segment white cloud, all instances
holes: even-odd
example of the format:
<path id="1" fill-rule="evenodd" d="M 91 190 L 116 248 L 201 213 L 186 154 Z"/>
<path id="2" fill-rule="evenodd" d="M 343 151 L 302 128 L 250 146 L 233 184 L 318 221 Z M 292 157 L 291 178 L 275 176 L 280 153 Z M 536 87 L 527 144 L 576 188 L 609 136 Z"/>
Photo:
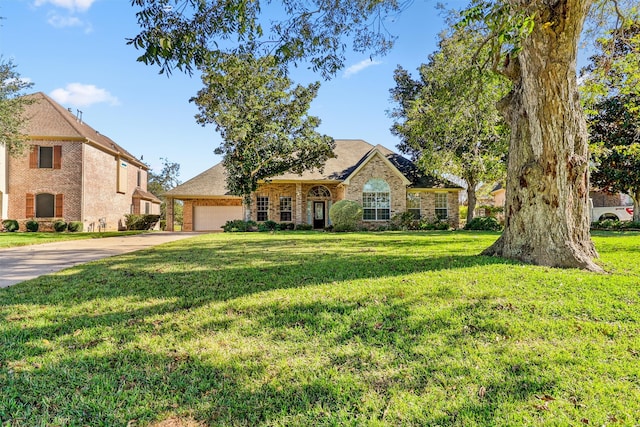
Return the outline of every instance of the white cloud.
<path id="1" fill-rule="evenodd" d="M 366 59 L 357 64 L 351 66 L 346 69 L 343 75 L 344 78 L 348 78 L 356 74 L 369 67 L 381 64 L 383 62 L 375 61 L 371 59 Z"/>
<path id="2" fill-rule="evenodd" d="M 99 103 L 107 103 L 113 106 L 119 105 L 119 100 L 104 89 L 101 89 L 93 85 L 77 83 L 70 83 L 64 88 L 60 88 L 53 90 L 50 94 L 51 97 L 59 103 L 63 105 L 69 105 L 77 107 L 84 107 Z"/>
<path id="3" fill-rule="evenodd" d="M 82 20 L 75 16 L 70 15 L 68 16 L 63 16 L 56 13 L 50 13 L 49 16 L 48 23 L 55 28 L 79 27 L 84 28 L 84 32 L 88 34 L 88 33 L 92 32 L 93 28 L 91 24 Z"/>
<path id="4" fill-rule="evenodd" d="M 78 11 L 85 12 L 91 7 L 95 0 L 35 0 L 34 5 L 37 7 L 47 4 L 66 9 L 72 12 Z"/>

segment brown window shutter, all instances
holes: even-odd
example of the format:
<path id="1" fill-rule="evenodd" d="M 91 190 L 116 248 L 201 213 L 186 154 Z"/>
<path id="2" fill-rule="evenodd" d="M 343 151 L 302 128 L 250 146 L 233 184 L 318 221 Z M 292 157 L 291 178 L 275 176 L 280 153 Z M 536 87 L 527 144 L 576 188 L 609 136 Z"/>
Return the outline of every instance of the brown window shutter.
<path id="1" fill-rule="evenodd" d="M 35 216 L 35 210 L 34 205 L 35 207 L 35 195 L 33 194 L 26 194 L 26 218 L 34 218 Z"/>
<path id="2" fill-rule="evenodd" d="M 55 199 L 55 216 L 59 218 L 63 218 L 63 194 L 56 194 Z"/>
<path id="3" fill-rule="evenodd" d="M 37 145 L 32 145 L 31 148 L 29 159 L 29 168 L 38 168 L 38 158 L 39 146 Z"/>
<path id="4" fill-rule="evenodd" d="M 56 169 L 61 169 L 61 164 L 62 146 L 58 145 L 57 145 L 53 147 L 53 168 Z"/>

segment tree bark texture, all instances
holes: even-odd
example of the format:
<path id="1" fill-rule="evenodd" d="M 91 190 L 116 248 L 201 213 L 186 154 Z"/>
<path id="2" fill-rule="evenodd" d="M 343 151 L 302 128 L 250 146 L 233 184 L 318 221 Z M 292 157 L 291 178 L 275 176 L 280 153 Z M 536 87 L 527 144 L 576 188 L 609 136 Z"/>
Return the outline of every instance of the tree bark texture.
<path id="1" fill-rule="evenodd" d="M 514 81 L 514 90 L 500 102 L 499 107 L 512 127 L 507 170 L 505 229 L 501 237 L 482 254 L 494 255 L 540 265 L 602 271 L 593 261 L 597 253 L 591 240 L 588 210 L 588 138 L 584 116 L 579 101 L 576 73 L 577 48 L 583 23 L 593 0 L 539 0 L 532 2 L 510 0 L 517 8 L 527 4 L 536 11 L 535 27 L 523 44 L 521 52 L 503 70 Z"/>

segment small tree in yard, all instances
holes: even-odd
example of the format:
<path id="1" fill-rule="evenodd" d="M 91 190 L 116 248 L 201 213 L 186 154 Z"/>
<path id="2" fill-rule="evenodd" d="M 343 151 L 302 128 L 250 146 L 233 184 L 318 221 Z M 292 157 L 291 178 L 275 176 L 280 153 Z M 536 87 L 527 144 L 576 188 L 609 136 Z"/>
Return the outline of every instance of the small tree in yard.
<path id="1" fill-rule="evenodd" d="M 593 153 L 595 167 L 590 176 L 595 186 L 609 193 L 615 193 L 622 192 L 630 195 L 634 203 L 633 221 L 640 222 L 640 111 L 631 107 L 640 100 L 631 100 L 632 95 L 621 95 L 605 99 L 595 105 L 596 113 L 589 118 L 590 130 L 590 140 L 594 148 Z"/>
<path id="2" fill-rule="evenodd" d="M 397 68 L 394 75 L 396 87 L 391 90 L 392 98 L 398 105 L 390 114 L 395 120 L 391 132 L 401 137 L 400 150 L 412 156 L 423 170 L 434 175 L 452 174 L 461 178 L 466 184 L 468 199 L 467 224 L 473 219 L 477 199 L 476 191 L 482 182 L 503 180 L 505 175 L 505 162 L 508 144 L 509 129 L 496 107 L 497 102 L 510 90 L 508 80 L 489 69 L 474 65 L 475 46 L 480 44 L 481 35 L 468 28 L 442 34 L 438 51 L 429 56 L 429 62 L 419 67 L 420 80 L 415 80 L 401 67 Z"/>
<path id="3" fill-rule="evenodd" d="M 227 172 L 227 186 L 231 194 L 244 196 L 246 219 L 250 220 L 251 202 L 250 194 L 257 189 L 258 182 L 285 172 L 301 173 L 307 169 L 322 168 L 327 159 L 333 156 L 334 140 L 315 131 L 321 121 L 316 117 L 306 114 L 319 88 L 319 82 L 306 87 L 299 85 L 292 87 L 293 83 L 278 64 L 275 58 L 271 56 L 256 58 L 249 54 L 226 56 L 218 62 L 204 65 L 202 79 L 205 86 L 192 101 L 198 106 L 200 112 L 196 117 L 200 124 L 214 123 L 222 136 L 224 143 L 214 151 L 223 156 L 223 163 Z"/>
<path id="4" fill-rule="evenodd" d="M 627 193 L 634 202 L 634 221 L 640 221 L 640 54 L 640 23 L 631 20 L 597 40 L 595 54 L 590 57 L 590 62 L 582 71 L 583 83 L 581 90 L 588 120 L 593 162 L 595 166 L 591 173 L 591 179 L 594 185 L 609 193 Z"/>
<path id="5" fill-rule="evenodd" d="M 178 178 L 180 174 L 180 165 L 165 158 L 161 158 L 163 165 L 163 167 L 159 173 L 149 172 L 148 186 L 147 187 L 148 191 L 160 198 L 162 200 L 160 220 L 166 219 L 166 201 L 162 194 L 181 184 L 180 180 Z M 182 224 L 183 206 L 181 201 L 174 201 L 174 220 Z"/>

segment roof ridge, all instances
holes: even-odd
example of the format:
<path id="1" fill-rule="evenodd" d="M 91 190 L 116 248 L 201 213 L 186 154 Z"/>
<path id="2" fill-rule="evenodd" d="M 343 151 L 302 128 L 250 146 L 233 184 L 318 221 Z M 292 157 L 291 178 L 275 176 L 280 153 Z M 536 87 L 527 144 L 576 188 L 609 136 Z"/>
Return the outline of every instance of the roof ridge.
<path id="1" fill-rule="evenodd" d="M 61 116 L 72 128 L 80 137 L 88 138 L 83 133 L 81 129 L 80 129 L 75 125 L 79 122 L 76 120 L 71 120 L 68 116 L 73 114 L 69 110 L 64 108 L 61 104 L 58 103 L 46 94 L 42 92 L 38 92 Z"/>

